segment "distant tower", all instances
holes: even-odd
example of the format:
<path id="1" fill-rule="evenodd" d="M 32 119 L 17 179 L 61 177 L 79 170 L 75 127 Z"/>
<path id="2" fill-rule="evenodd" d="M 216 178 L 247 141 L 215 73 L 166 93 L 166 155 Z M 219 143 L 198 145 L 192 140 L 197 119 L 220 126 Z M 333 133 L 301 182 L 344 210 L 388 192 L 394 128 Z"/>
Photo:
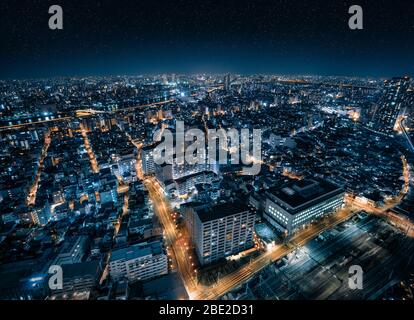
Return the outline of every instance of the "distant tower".
<path id="1" fill-rule="evenodd" d="M 225 91 L 229 91 L 230 90 L 231 82 L 230 78 L 230 74 L 226 74 L 224 78 L 224 89 Z"/>
<path id="2" fill-rule="evenodd" d="M 405 105 L 407 101 L 407 91 L 409 87 L 410 81 L 410 77 L 395 77 L 390 80 L 386 81 L 385 86 L 385 91 L 383 96 L 380 102 L 377 110 L 373 120 L 374 124 L 374 129 L 380 132 L 388 133 L 388 134 L 393 132 L 393 129 L 399 113 L 405 109 Z"/>

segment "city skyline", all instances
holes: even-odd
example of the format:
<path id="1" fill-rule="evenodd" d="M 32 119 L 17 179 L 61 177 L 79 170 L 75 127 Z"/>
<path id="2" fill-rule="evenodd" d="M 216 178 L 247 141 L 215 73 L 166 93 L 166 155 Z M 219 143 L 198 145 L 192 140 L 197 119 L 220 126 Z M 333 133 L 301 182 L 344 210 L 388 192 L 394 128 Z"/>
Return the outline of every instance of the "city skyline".
<path id="1" fill-rule="evenodd" d="M 358 1 L 316 1 L 304 3 L 286 0 L 205 0 L 199 4 L 188 0 L 121 1 L 41 0 L 0 1 L 0 36 L 3 44 L 0 53 L 0 300 L 79 300 L 90 301 L 132 300 L 138 308 L 155 305 L 155 316 L 210 314 L 255 315 L 262 306 L 278 306 L 276 301 L 393 300 L 414 302 L 414 63 L 414 2 L 398 0 Z"/>
<path id="2" fill-rule="evenodd" d="M 127 77 L 54 78 L 39 80 L 1 81 L 0 134 L 2 171 L 0 188 L 0 268 L 1 299 L 93 300 L 98 299 L 188 299 L 193 300 L 240 299 L 345 299 L 411 298 L 411 292 L 395 293 L 412 282 L 410 253 L 414 250 L 413 200 L 411 167 L 414 159 L 412 138 L 414 87 L 410 77 L 395 77 L 386 80 L 359 78 L 312 76 L 307 77 L 160 74 L 155 76 Z M 180 162 L 180 136 L 190 134 L 200 140 L 200 134 L 221 160 L 207 163 L 205 151 L 201 159 Z M 246 142 L 234 145 L 234 132 L 252 132 L 260 133 L 258 153 L 249 149 L 246 162 L 237 161 Z M 350 267 L 363 269 L 365 285 L 356 291 L 347 285 Z M 229 135 L 210 145 L 210 134 L 216 135 L 218 127 Z M 163 144 L 172 161 L 157 161 Z M 302 281 L 314 272 L 320 273 L 320 283 Z M 195 141 L 185 138 L 186 155 Z M 162 143 L 173 132 L 177 134 L 169 143 Z M 249 163 L 260 168 L 251 173 Z M 353 248 L 350 252 L 343 252 L 343 246 Z M 334 276 L 322 272 L 329 267 Z"/>

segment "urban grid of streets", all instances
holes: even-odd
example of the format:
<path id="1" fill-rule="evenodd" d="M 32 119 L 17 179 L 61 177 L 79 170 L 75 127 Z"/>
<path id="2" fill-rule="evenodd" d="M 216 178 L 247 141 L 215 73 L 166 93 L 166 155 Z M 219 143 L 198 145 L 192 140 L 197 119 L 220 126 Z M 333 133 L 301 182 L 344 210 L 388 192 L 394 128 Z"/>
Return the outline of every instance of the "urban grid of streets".
<path id="1" fill-rule="evenodd" d="M 154 177 L 143 177 L 141 170 L 137 170 L 138 175 L 143 181 L 147 189 L 156 213 L 163 225 L 165 238 L 170 258 L 176 265 L 190 298 L 200 300 L 213 300 L 218 298 L 250 279 L 255 274 L 271 263 L 280 259 L 325 231 L 349 219 L 357 212 L 362 210 L 380 216 L 385 216 L 390 222 L 404 230 L 410 237 L 414 237 L 414 229 L 411 222 L 389 211 L 393 207 L 398 205 L 408 190 L 410 176 L 409 169 L 406 159 L 402 157 L 404 184 L 400 194 L 393 199 L 389 199 L 383 207 L 379 208 L 364 202 L 353 196 L 346 195 L 346 206 L 332 215 L 328 216 L 307 228 L 296 233 L 287 243 L 279 244 L 251 260 L 248 264 L 218 280 L 217 284 L 207 287 L 197 282 L 197 270 L 194 266 L 194 258 L 191 254 L 190 239 L 186 230 L 178 230 L 173 216 L 173 212 L 162 188 Z M 81 131 L 85 147 L 90 159 L 93 172 L 99 171 L 95 156 L 89 142 L 86 130 L 81 126 Z M 118 193 L 125 193 L 124 198 L 123 214 L 128 213 L 128 186 L 123 186 L 127 189 L 118 189 Z M 36 189 L 42 168 L 41 164 L 33 186 L 34 191 L 30 193 L 29 201 L 34 201 L 36 194 Z M 46 135 L 41 159 L 45 157 L 50 143 L 50 137 Z M 130 140 L 139 151 L 142 145 L 134 141 L 128 136 Z M 96 113 L 92 109 L 78 116 L 86 116 Z M 122 215 L 114 231 L 116 236 L 122 220 Z M 136 107 L 155 106 L 168 102 L 162 102 Z M 107 275 L 108 270 L 104 271 L 101 282 Z M 284 173 L 293 179 L 294 174 Z M 140 159 L 138 155 L 137 167 L 139 168 Z M 124 185 L 121 179 L 120 186 Z"/>
<path id="2" fill-rule="evenodd" d="M 208 287 L 199 283 L 197 279 L 197 271 L 192 254 L 189 236 L 185 229 L 178 229 L 174 217 L 174 213 L 163 190 L 155 177 L 149 176 L 144 177 L 140 166 L 140 151 L 138 155 L 136 166 L 137 175 L 144 183 L 155 211 L 164 229 L 164 234 L 169 256 L 173 265 L 175 265 L 184 283 L 186 289 L 191 299 L 209 300 L 217 299 L 244 283 L 269 264 L 287 255 L 325 231 L 351 218 L 355 213 L 362 211 L 386 218 L 391 223 L 403 230 L 409 237 L 414 237 L 413 223 L 391 212 L 390 209 L 398 205 L 408 191 L 410 176 L 410 169 L 406 159 L 402 157 L 402 163 L 404 184 L 399 195 L 386 201 L 385 205 L 379 207 L 363 201 L 358 196 L 347 194 L 345 198 L 345 207 L 330 215 L 326 216 L 317 222 L 296 233 L 286 243 L 279 243 L 251 260 L 246 264 L 233 272 L 222 277 L 213 285 Z M 43 161 L 47 155 L 47 151 L 50 144 L 50 135 L 47 131 L 44 140 L 44 145 L 42 150 L 36 175 L 27 199 L 29 205 L 35 202 L 37 188 L 43 167 Z M 81 124 L 80 129 L 86 151 L 89 157 L 92 171 L 98 173 L 99 169 L 95 155 L 89 142 L 87 130 Z M 114 238 L 117 234 L 123 217 L 128 211 L 128 185 L 124 183 L 121 177 L 117 177 L 119 185 L 118 193 L 124 195 L 123 213 L 120 217 L 115 229 Z M 119 111 L 101 111 L 88 109 L 76 112 L 76 117 L 87 117 L 101 112 L 108 113 Z M 168 103 L 174 100 L 168 100 L 160 102 L 137 106 L 132 108 L 156 107 Z M 125 132 L 124 132 L 139 152 L 143 143 L 134 140 Z M 29 124 L 13 125 L 12 128 L 35 124 L 35 122 Z M 294 174 L 284 171 L 284 175 L 295 178 Z M 101 283 L 108 274 L 107 268 L 101 278 Z M 58 120 L 68 120 L 67 116 Z M 108 262 L 110 257 L 109 253 L 106 260 Z M 216 90 L 219 86 L 208 90 Z M 204 123 L 206 129 L 208 124 Z"/>

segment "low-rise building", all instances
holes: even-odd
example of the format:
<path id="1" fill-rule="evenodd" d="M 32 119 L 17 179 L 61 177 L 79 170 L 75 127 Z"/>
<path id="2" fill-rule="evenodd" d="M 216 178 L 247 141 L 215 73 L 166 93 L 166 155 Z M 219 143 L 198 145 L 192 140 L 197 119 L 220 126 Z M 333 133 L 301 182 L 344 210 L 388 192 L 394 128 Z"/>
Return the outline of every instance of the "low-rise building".
<path id="1" fill-rule="evenodd" d="M 168 273 L 168 263 L 167 256 L 164 251 L 161 242 L 155 241 L 156 242 L 144 243 L 140 243 L 129 247 L 116 250 L 113 250 L 109 264 L 109 270 L 111 278 L 115 280 L 119 280 L 126 278 L 130 281 L 150 279 Z"/>
<path id="2" fill-rule="evenodd" d="M 84 255 L 87 249 L 89 241 L 87 236 L 82 236 L 76 237 L 74 236 L 65 240 L 59 253 L 53 263 L 55 265 L 60 265 L 77 263 L 81 262 Z"/>
<path id="3" fill-rule="evenodd" d="M 84 262 L 72 264 L 66 264 L 62 266 L 62 270 L 63 282 L 62 280 L 63 288 L 60 290 L 53 290 L 51 295 L 51 299 L 74 299 L 78 300 L 80 299 L 84 300 L 89 298 L 92 289 L 96 284 L 98 279 L 101 272 L 100 262 L 96 260 L 94 261 Z"/>

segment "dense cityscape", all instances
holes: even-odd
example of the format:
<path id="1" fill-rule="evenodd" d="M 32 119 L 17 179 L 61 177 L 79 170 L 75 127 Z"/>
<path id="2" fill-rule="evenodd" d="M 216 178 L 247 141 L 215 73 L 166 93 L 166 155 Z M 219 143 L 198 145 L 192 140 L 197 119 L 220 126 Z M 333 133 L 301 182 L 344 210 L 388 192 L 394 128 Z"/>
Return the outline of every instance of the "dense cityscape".
<path id="1" fill-rule="evenodd" d="M 358 77 L 216 74 L 169 74 L 160 75 L 67 77 L 32 80 L 0 80 L 0 299 L 25 300 L 208 300 L 305 299 L 412 300 L 414 296 L 414 205 L 413 176 L 414 80 L 403 75 L 390 78 Z M 251 163 L 261 166 L 258 174 L 243 174 L 248 164 L 234 161 L 244 147 L 231 146 L 229 137 L 208 149 L 216 154 L 226 154 L 225 161 L 180 162 L 174 151 L 172 163 L 159 163 L 156 152 L 168 132 L 176 132 L 179 123 L 185 123 L 185 130 L 198 129 L 208 138 L 212 129 L 261 131 L 260 160 L 250 157 Z M 358 291 L 349 287 L 349 266 L 359 265 L 364 272 L 364 287 Z M 53 268 L 62 270 L 62 285 L 52 286 Z"/>

